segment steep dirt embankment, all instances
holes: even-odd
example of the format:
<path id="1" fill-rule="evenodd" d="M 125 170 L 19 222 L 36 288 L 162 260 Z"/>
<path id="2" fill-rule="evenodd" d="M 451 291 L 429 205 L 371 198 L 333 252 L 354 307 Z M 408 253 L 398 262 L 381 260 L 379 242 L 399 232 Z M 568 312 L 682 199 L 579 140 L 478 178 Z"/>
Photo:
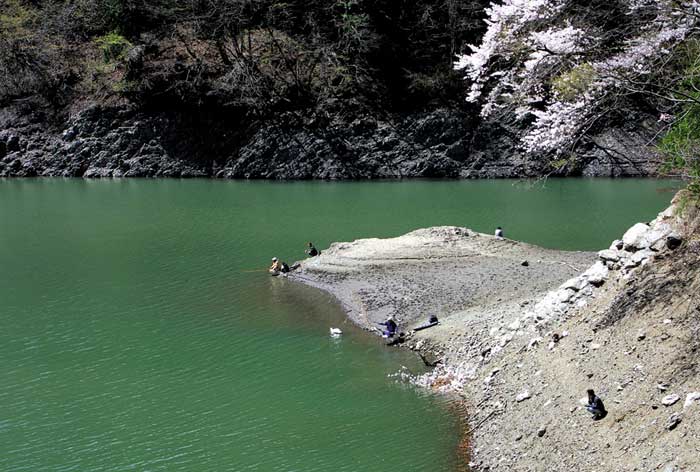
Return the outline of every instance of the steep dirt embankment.
<path id="1" fill-rule="evenodd" d="M 697 368 L 700 322 L 700 217 L 689 205 L 681 216 L 675 204 L 649 224 L 638 224 L 596 257 L 590 254 L 557 252 L 478 234 L 457 227 L 420 230 L 392 240 L 367 240 L 335 244 L 320 257 L 304 262 L 298 279 L 335 293 L 355 321 L 368 328 L 388 314 L 398 315 L 401 329 L 409 332 L 407 345 L 439 365 L 435 370 L 415 382 L 434 390 L 459 392 L 468 404 L 473 470 L 562 471 L 699 471 L 700 372 Z M 602 397 L 610 414 L 594 423 L 580 401 L 591 387 Z M 410 329 L 422 323 L 431 312 L 440 315 L 441 325 L 412 334 Z"/>
<path id="2" fill-rule="evenodd" d="M 542 317 L 543 322 L 530 324 L 527 312 L 521 315 L 520 326 L 504 327 L 515 336 L 499 355 L 453 355 L 459 341 L 439 346 L 455 357 L 453 365 L 462 364 L 461 369 L 436 371 L 423 384 L 437 386 L 455 383 L 472 405 L 469 421 L 473 430 L 473 470 L 572 471 L 700 471 L 700 373 L 698 369 L 700 317 L 700 241 L 698 211 L 688 208 L 680 218 L 674 205 L 648 225 L 637 224 L 628 231 L 622 241 L 614 241 L 610 249 L 601 252 L 595 271 L 604 276 L 601 284 L 577 304 L 557 307 L 551 300 L 564 298 L 581 287 L 580 279 L 573 279 L 537 305 L 535 317 Z M 588 388 L 596 389 L 610 412 L 604 419 L 594 422 L 580 403 Z"/>

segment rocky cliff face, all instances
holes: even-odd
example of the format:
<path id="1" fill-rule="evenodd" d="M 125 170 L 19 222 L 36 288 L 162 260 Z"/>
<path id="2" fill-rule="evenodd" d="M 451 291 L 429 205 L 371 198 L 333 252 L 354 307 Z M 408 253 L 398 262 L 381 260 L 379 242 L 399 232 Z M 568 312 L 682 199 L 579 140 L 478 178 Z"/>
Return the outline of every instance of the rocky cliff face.
<path id="1" fill-rule="evenodd" d="M 513 138 L 519 129 L 493 121 L 477 125 L 462 111 L 447 108 L 412 114 L 390 121 L 367 115 L 347 123 L 334 123 L 324 127 L 265 125 L 252 132 L 238 121 L 214 113 L 192 112 L 144 111 L 132 106 L 105 106 L 93 105 L 56 126 L 50 126 L 41 114 L 17 108 L 6 108 L 0 112 L 0 177 L 58 176 L 81 177 L 196 177 L 274 179 L 356 179 L 422 177 L 477 178 L 529 177 L 551 174 L 554 170 L 541 161 L 522 155 Z M 607 142 L 611 148 L 590 148 L 584 165 L 565 171 L 569 175 L 610 176 L 640 176 L 652 174 L 656 167 L 652 152 L 646 145 L 654 128 L 624 123 L 605 132 L 601 140 Z"/>

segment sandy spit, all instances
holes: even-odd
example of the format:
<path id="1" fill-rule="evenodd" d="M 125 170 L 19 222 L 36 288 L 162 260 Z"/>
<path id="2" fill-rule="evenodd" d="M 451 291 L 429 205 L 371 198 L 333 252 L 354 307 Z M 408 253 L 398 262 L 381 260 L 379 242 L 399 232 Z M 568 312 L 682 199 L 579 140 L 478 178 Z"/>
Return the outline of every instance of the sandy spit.
<path id="1" fill-rule="evenodd" d="M 533 245 L 474 232 L 466 228 L 456 227 L 436 227 L 417 230 L 397 238 L 385 239 L 363 239 L 352 242 L 334 243 L 319 256 L 302 262 L 299 270 L 291 274 L 289 278 L 326 290 L 340 300 L 349 317 L 360 326 L 371 329 L 392 314 L 400 320 L 400 329 L 407 331 L 427 320 L 430 314 L 436 314 L 444 323 L 455 317 L 464 318 L 462 311 L 471 310 L 474 317 L 482 307 L 526 303 L 577 274 L 596 260 L 596 254 L 588 252 L 569 252 L 544 249 Z M 440 337 L 441 330 L 431 330 L 431 337 Z"/>

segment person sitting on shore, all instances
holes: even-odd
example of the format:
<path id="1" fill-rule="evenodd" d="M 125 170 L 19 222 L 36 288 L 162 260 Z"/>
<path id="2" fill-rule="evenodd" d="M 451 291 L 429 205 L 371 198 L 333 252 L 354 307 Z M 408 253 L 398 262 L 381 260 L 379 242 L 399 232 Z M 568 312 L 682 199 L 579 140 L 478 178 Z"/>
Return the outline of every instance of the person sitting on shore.
<path id="1" fill-rule="evenodd" d="M 269 273 L 274 274 L 272 275 L 277 275 L 280 273 L 281 267 L 279 260 L 275 257 L 273 257 L 272 260 L 272 264 L 269 269 Z"/>
<path id="2" fill-rule="evenodd" d="M 305 251 L 306 254 L 311 257 L 314 257 L 320 254 L 320 253 L 314 246 L 312 242 L 308 242 L 308 247 Z"/>
<path id="3" fill-rule="evenodd" d="M 495 231 L 495 237 L 501 239 L 503 239 L 504 238 L 504 234 L 503 229 L 499 226 L 498 226 Z"/>
<path id="4" fill-rule="evenodd" d="M 290 268 L 286 262 L 281 262 L 280 271 L 282 274 L 286 274 L 290 272 Z"/>
<path id="5" fill-rule="evenodd" d="M 383 331 L 382 336 L 386 338 L 391 338 L 396 334 L 397 328 L 397 324 L 395 321 L 393 316 L 389 316 L 385 322 L 379 324 L 384 326 L 387 328 Z"/>
<path id="6" fill-rule="evenodd" d="M 593 415 L 593 420 L 598 420 L 604 418 L 607 414 L 607 412 L 602 401 L 595 393 L 592 389 L 587 389 L 588 399 L 588 403 L 585 408 Z"/>

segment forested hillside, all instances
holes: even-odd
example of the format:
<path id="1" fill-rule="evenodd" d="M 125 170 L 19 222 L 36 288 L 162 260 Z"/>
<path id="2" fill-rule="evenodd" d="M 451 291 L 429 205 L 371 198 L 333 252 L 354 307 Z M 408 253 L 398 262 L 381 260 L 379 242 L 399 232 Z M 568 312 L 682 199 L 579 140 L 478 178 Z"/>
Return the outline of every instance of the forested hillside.
<path id="1" fill-rule="evenodd" d="M 133 176 L 212 176 L 234 178 L 357 178 L 417 176 L 440 177 L 501 177 L 551 174 L 646 175 L 658 168 L 653 142 L 665 125 L 660 114 L 673 116 L 675 104 L 647 84 L 659 77 L 667 78 L 684 68 L 676 52 L 694 33 L 696 8 L 692 2 L 625 0 L 583 2 L 506 0 L 492 5 L 486 0 L 320 0 L 278 2 L 267 0 L 136 1 L 132 0 L 2 0 L 0 12 L 0 175 Z M 629 56 L 635 50 L 648 70 L 643 83 L 625 88 L 611 82 L 599 66 Z"/>

